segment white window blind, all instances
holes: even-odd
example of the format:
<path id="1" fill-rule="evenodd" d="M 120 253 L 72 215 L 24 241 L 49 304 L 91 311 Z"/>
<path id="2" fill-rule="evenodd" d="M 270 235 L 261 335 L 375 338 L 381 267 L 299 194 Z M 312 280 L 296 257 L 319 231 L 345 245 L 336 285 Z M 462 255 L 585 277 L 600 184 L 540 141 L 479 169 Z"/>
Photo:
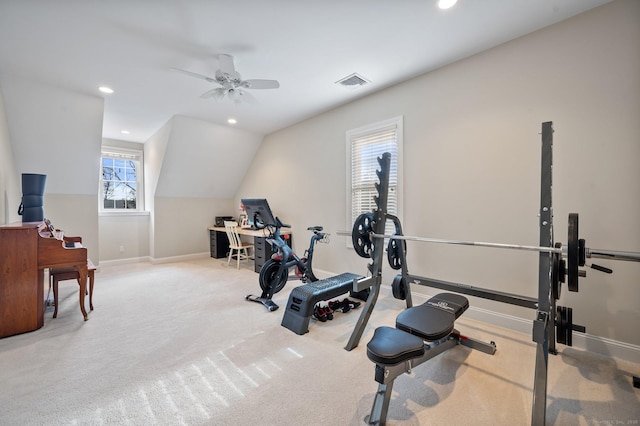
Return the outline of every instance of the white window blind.
<path id="1" fill-rule="evenodd" d="M 121 151 L 110 149 L 112 150 L 104 149 L 100 152 L 103 157 L 108 157 L 121 159 L 130 160 L 140 161 L 143 154 L 139 151 L 135 151 L 131 150 L 132 151 L 122 149 Z"/>
<path id="2" fill-rule="evenodd" d="M 380 182 L 376 172 L 381 168 L 377 159 L 387 152 L 391 153 L 391 159 L 389 179 L 389 190 L 387 208 L 387 212 L 394 215 L 398 215 L 399 209 L 399 160 L 401 151 L 402 129 L 402 117 L 347 132 L 347 141 L 350 153 L 350 185 L 348 189 L 350 214 L 347 218 L 349 229 L 360 214 L 366 212 L 371 212 L 377 208 L 374 198 L 378 193 L 375 185 Z M 388 221 L 386 233 L 394 233 L 395 229 L 392 223 Z"/>

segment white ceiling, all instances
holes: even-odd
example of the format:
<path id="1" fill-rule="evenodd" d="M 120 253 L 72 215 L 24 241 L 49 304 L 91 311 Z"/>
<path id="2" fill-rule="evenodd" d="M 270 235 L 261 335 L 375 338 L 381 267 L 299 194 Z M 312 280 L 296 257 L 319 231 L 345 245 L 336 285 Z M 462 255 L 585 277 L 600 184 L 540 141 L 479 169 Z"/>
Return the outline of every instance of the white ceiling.
<path id="1" fill-rule="evenodd" d="M 461 0 L 451 9 L 445 11 L 437 9 L 435 0 L 110 0 L 0 0 L 0 74 L 21 77 L 91 95 L 105 97 L 103 137 L 144 142 L 174 115 L 185 115 L 223 125 L 232 116 L 238 120 L 237 127 L 261 134 L 269 133 L 378 90 L 534 31 L 605 3 L 610 0 Z M 237 105 L 232 102 L 199 98 L 214 84 L 170 70 L 174 67 L 214 76 L 219 52 L 234 55 L 237 70 L 246 78 L 278 79 L 282 87 L 274 90 L 252 90 L 257 103 Z M 371 81 L 369 85 L 350 90 L 334 83 L 354 71 Z M 112 86 L 116 93 L 102 96 L 96 89 L 102 85 Z M 122 129 L 130 130 L 129 136 L 121 134 Z"/>

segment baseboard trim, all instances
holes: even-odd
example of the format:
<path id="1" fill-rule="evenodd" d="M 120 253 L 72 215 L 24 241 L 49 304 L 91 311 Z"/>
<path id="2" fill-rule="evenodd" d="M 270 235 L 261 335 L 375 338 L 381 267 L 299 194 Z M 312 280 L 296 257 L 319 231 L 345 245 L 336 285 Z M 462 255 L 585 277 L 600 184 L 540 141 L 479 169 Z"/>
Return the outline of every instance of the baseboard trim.
<path id="1" fill-rule="evenodd" d="M 145 256 L 141 257 L 120 259 L 106 260 L 100 261 L 100 266 L 107 266 L 122 265 L 136 263 L 150 263 L 150 256 Z"/>
<path id="2" fill-rule="evenodd" d="M 199 253 L 185 255 L 173 256 L 161 258 L 156 258 L 149 256 L 138 257 L 134 258 L 118 259 L 103 261 L 99 262 L 101 266 L 110 266 L 137 263 L 144 263 L 159 264 L 172 263 L 184 261 L 196 260 L 210 257 L 210 252 L 203 252 Z"/>
<path id="3" fill-rule="evenodd" d="M 150 257 L 150 264 L 161 264 L 179 262 L 185 261 L 196 260 L 210 257 L 210 252 L 203 252 L 199 253 L 184 255 L 175 256 L 160 258 L 156 258 Z"/>

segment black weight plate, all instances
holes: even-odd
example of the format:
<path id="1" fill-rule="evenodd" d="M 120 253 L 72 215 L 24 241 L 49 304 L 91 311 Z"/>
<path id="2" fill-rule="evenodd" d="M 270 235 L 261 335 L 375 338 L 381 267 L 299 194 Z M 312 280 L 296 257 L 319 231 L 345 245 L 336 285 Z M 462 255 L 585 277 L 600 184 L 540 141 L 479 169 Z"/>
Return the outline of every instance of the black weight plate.
<path id="1" fill-rule="evenodd" d="M 402 268 L 402 261 L 403 255 L 400 247 L 399 240 L 393 239 L 389 239 L 387 251 L 387 256 L 391 269 L 398 270 Z M 406 244 L 403 240 L 403 249 L 406 250 Z"/>
<path id="2" fill-rule="evenodd" d="M 372 242 L 369 234 L 372 232 L 372 224 L 374 217 L 373 213 L 367 212 L 359 215 L 355 220 L 352 231 L 352 241 L 354 249 L 358 255 L 364 258 L 370 258 L 370 254 L 372 250 Z"/>
<path id="3" fill-rule="evenodd" d="M 579 251 L 580 252 L 578 234 L 578 214 L 576 213 L 569 214 L 568 229 L 568 247 L 567 251 L 568 265 L 567 272 L 568 270 L 568 289 L 573 292 L 578 292 L 578 269 L 580 260 Z"/>
<path id="4" fill-rule="evenodd" d="M 572 337 L 573 327 L 572 312 L 572 308 L 565 308 L 567 309 L 566 322 L 567 329 L 566 340 L 566 345 L 568 346 L 572 346 Z"/>
<path id="5" fill-rule="evenodd" d="M 392 293 L 395 298 L 401 300 L 406 300 L 406 283 L 402 275 L 398 274 L 394 279 L 392 283 Z"/>
<path id="6" fill-rule="evenodd" d="M 398 270 L 402 268 L 402 260 L 406 255 L 407 249 L 407 245 L 405 240 L 400 240 L 389 239 L 387 254 L 389 263 L 392 269 Z M 399 221 L 394 221 L 395 235 L 402 235 L 401 226 Z M 404 253 L 400 253 L 400 247 L 398 243 L 400 241 L 402 242 L 402 249 Z"/>
<path id="7" fill-rule="evenodd" d="M 561 289 L 560 285 L 561 281 L 561 263 L 562 261 L 560 253 L 553 253 L 552 262 L 553 262 L 552 271 L 551 288 L 552 292 L 552 296 L 554 300 L 558 300 L 560 297 Z M 557 248 L 562 243 L 556 243 L 555 246 Z"/>
<path id="8" fill-rule="evenodd" d="M 557 313 L 556 322 L 556 338 L 558 343 L 562 344 L 566 344 L 567 340 L 567 327 L 566 308 L 559 306 L 556 309 Z"/>

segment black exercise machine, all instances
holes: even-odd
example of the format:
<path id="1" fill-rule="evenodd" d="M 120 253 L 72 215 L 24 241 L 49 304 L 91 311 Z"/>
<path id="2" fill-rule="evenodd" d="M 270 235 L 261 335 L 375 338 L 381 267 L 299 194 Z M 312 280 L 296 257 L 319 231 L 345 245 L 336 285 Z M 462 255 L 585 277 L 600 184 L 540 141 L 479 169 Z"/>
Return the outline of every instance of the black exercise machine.
<path id="1" fill-rule="evenodd" d="M 584 266 L 587 256 L 613 260 L 640 261 L 640 253 L 612 251 L 586 248 L 584 240 L 578 238 L 578 214 L 569 214 L 568 244 L 554 243 L 553 235 L 552 190 L 552 122 L 544 122 L 542 128 L 541 185 L 539 222 L 540 230 L 540 246 L 530 246 L 412 237 L 403 236 L 400 219 L 386 212 L 390 161 L 388 152 L 378 159 L 381 169 L 377 172 L 380 183 L 376 185 L 379 194 L 375 199 L 377 210 L 359 216 L 354 223 L 351 235 L 355 251 L 361 256 L 374 260 L 369 266 L 372 276 L 354 282 L 353 291 L 371 290 L 368 298 L 345 349 L 350 351 L 357 346 L 376 303 L 382 281 L 383 241 L 388 237 L 387 257 L 392 268 L 403 270 L 393 281 L 392 290 L 395 297 L 406 301 L 407 310 L 398 316 L 395 328 L 379 327 L 367 347 L 367 355 L 376 365 L 376 381 L 380 382 L 368 424 L 384 425 L 394 378 L 459 343 L 490 354 L 495 353 L 495 345 L 464 339 L 453 328 L 454 320 L 469 306 L 465 298 L 456 294 L 439 294 L 422 305 L 414 308 L 412 302 L 410 284 L 421 285 L 535 309 L 536 313 L 533 323 L 533 340 L 536 344 L 536 354 L 531 425 L 545 425 L 546 412 L 548 355 L 557 353 L 555 342 L 571 346 L 573 331 L 586 332 L 584 327 L 573 324 L 571 308 L 556 306 L 566 275 L 569 291 L 578 291 L 578 277 L 587 275 L 578 268 Z M 408 273 L 406 258 L 406 240 L 535 251 L 539 253 L 538 297 L 533 298 L 417 276 Z M 447 310 L 454 306 L 447 321 L 443 319 L 444 329 L 452 329 L 444 336 L 429 331 L 433 321 L 443 315 L 436 310 Z M 395 224 L 396 235 L 384 235 L 387 219 Z M 591 264 L 592 269 L 612 273 L 610 269 Z"/>
<path id="2" fill-rule="evenodd" d="M 316 303 L 336 297 L 349 292 L 352 297 L 365 300 L 369 294 L 367 290 L 357 293 L 352 292 L 353 282 L 362 278 L 359 274 L 345 273 L 319 281 L 313 272 L 312 265 L 315 245 L 319 242 L 328 242 L 328 234 L 324 233 L 322 226 L 314 226 L 307 229 L 313 232 L 310 240 L 310 244 L 303 257 L 298 257 L 281 236 L 280 228 L 290 226 L 282 223 L 278 217 L 274 216 L 266 199 L 242 199 L 251 226 L 257 229 L 266 229 L 270 232 L 267 241 L 271 246 L 274 254 L 264 263 L 260 271 L 259 282 L 262 292 L 260 296 L 250 294 L 245 296 L 245 300 L 260 303 L 266 307 L 269 312 L 277 310 L 278 306 L 272 299 L 273 295 L 281 291 L 287 282 L 290 268 L 295 268 L 300 280 L 306 284 L 295 288 L 291 291 L 284 316 L 281 325 L 298 334 L 305 334 L 308 330 L 308 326 Z"/>

